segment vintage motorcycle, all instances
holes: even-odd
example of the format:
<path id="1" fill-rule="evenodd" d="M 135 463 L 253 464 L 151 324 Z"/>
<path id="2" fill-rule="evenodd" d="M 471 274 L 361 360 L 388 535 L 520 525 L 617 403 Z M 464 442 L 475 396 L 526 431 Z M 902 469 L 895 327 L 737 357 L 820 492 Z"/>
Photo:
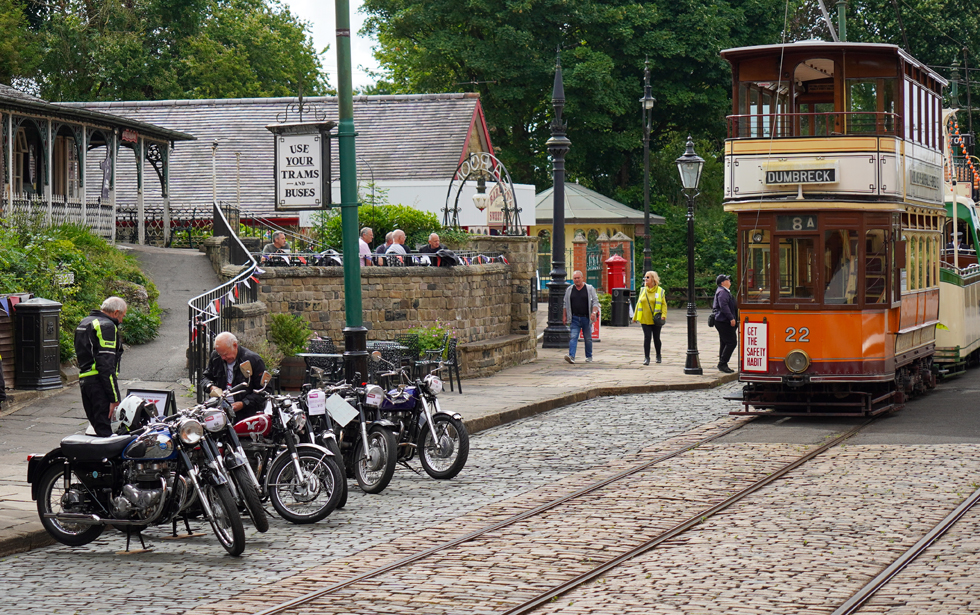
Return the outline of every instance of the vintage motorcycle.
<path id="1" fill-rule="evenodd" d="M 127 550 L 131 534 L 137 534 L 142 544 L 142 530 L 151 525 L 167 524 L 200 513 L 207 519 L 220 543 L 231 556 L 239 556 L 245 549 L 244 527 L 229 482 L 216 463 L 195 464 L 194 459 L 208 454 L 199 447 L 205 435 L 205 425 L 185 411 L 170 417 L 145 416 L 147 424 L 129 433 L 104 438 L 85 435 L 74 435 L 63 439 L 58 447 L 44 455 L 28 456 L 28 478 L 42 525 L 53 538 L 69 546 L 81 546 L 96 540 L 108 525 L 127 532 Z"/>
<path id="2" fill-rule="evenodd" d="M 375 351 L 370 358 L 376 362 L 384 362 L 392 371 L 383 373 L 381 377 L 397 377 L 400 381 L 399 385 L 385 393 L 379 407 L 381 414 L 397 426 L 398 461 L 404 465 L 418 452 L 421 464 L 427 474 L 436 479 L 450 479 L 456 476 L 464 467 L 468 458 L 469 446 L 468 432 L 460 414 L 444 412 L 441 408 L 437 397 L 444 385 L 436 374 L 444 368 L 441 364 L 424 377 L 412 380 L 404 366 L 397 366 L 383 359 L 380 352 Z"/>
<path id="3" fill-rule="evenodd" d="M 378 413 L 384 390 L 375 385 L 357 387 L 343 382 L 332 385 L 325 385 L 321 368 L 312 368 L 311 373 L 323 388 L 306 391 L 305 398 L 309 405 L 311 395 L 322 400 L 322 404 L 311 405 L 309 411 L 312 427 L 311 436 L 325 442 L 335 438 L 341 451 L 347 474 L 355 478 L 359 486 L 365 493 L 374 494 L 382 492 L 392 480 L 397 462 L 396 441 L 393 432 L 394 424 Z"/>
<path id="4" fill-rule="evenodd" d="M 324 447 L 307 441 L 307 417 L 298 398 L 287 395 L 273 395 L 266 393 L 265 411 L 237 422 L 234 426 L 243 454 L 250 464 L 259 486 L 259 493 L 264 499 L 268 498 L 277 512 L 286 520 L 296 524 L 314 523 L 323 519 L 336 509 L 340 500 L 345 479 L 334 453 Z M 231 462 L 228 455 L 236 452 L 229 447 L 225 453 L 226 464 Z"/>

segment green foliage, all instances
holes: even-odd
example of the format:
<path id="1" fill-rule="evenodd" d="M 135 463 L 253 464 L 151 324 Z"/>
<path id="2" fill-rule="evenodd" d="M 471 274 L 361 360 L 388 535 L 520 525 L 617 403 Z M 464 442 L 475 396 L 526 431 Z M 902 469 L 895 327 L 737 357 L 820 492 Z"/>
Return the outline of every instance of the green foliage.
<path id="1" fill-rule="evenodd" d="M 260 97 L 295 95 L 300 88 L 309 96 L 329 93 L 318 52 L 313 47 L 307 24 L 299 20 L 279 0 L 142 0 L 135 2 L 112 1 L 105 3 L 32 3 L 24 11 L 39 42 L 38 71 L 32 76 L 41 96 L 53 100 L 138 100 L 176 98 Z M 0 4 L 0 23 L 4 23 L 4 5 Z"/>
<path id="2" fill-rule="evenodd" d="M 314 333 L 306 321 L 300 316 L 296 314 L 274 314 L 270 317 L 269 332 L 269 340 L 286 356 L 293 356 L 306 351 L 308 341 Z"/>
<path id="3" fill-rule="evenodd" d="M 447 334 L 451 337 L 457 337 L 457 330 L 453 327 L 446 327 L 441 323 L 437 321 L 435 325 L 410 329 L 408 334 L 415 334 L 419 336 L 420 346 L 421 351 L 434 350 L 443 350 L 445 347 L 444 343 Z"/>
<path id="4" fill-rule="evenodd" d="M 265 364 L 267 370 L 272 373 L 278 370 L 285 355 L 276 345 L 270 344 L 267 340 L 253 337 L 239 339 L 240 345 L 258 354 Z"/>
<path id="5" fill-rule="evenodd" d="M 41 213 L 30 216 L 17 216 L 0 227 L 0 293 L 26 292 L 62 303 L 60 345 L 61 361 L 68 361 L 74 356 L 73 340 L 75 327 L 91 310 L 96 309 L 120 282 L 136 284 L 146 289 L 148 310 L 134 327 L 140 331 L 133 339 L 124 330 L 123 339 L 128 344 L 142 343 L 154 337 L 159 326 L 158 290 L 141 270 L 135 257 L 124 254 L 83 226 L 70 224 L 46 228 Z M 73 274 L 74 283 L 62 285 L 58 280 L 65 274 Z M 126 320 L 133 314 L 131 309 Z"/>
<path id="6" fill-rule="evenodd" d="M 600 306 L 601 319 L 600 324 L 605 325 L 611 324 L 611 313 L 612 295 L 608 293 L 598 293 L 599 304 Z"/>
<path id="7" fill-rule="evenodd" d="M 0 40 L 0 83 L 9 84 L 13 78 L 28 78 L 33 76 L 38 61 L 39 47 L 36 34 L 29 29 L 29 23 L 22 3 L 16 0 L 0 0 L 0 32 L 4 33 Z"/>
<path id="8" fill-rule="evenodd" d="M 156 338 L 161 324 L 162 309 L 155 305 L 146 311 L 139 309 L 129 309 L 122 324 L 122 335 L 125 343 L 136 345 L 147 343 Z"/>
<path id="9" fill-rule="evenodd" d="M 363 206 L 358 209 L 359 226 L 373 228 L 375 246 L 383 242 L 386 234 L 396 229 L 402 229 L 406 234 L 406 246 L 410 251 L 414 250 L 415 245 L 425 243 L 430 233 L 434 231 L 442 233 L 441 226 L 438 218 L 435 214 L 400 205 L 384 205 L 375 207 Z M 314 222 L 314 231 L 318 240 L 337 249 L 342 243 L 341 217 L 338 209 L 333 209 L 320 215 L 320 220 Z"/>

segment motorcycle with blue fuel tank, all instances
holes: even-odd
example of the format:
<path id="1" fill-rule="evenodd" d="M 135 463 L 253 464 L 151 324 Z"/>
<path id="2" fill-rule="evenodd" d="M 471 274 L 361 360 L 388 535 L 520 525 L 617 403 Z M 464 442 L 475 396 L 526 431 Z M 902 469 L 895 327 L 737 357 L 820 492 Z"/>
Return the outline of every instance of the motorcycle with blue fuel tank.
<path id="1" fill-rule="evenodd" d="M 209 452 L 200 446 L 205 436 L 205 426 L 188 411 L 166 418 L 144 408 L 129 419 L 137 422 L 123 425 L 120 431 L 135 428 L 131 432 L 105 437 L 74 435 L 63 439 L 58 447 L 44 455 L 29 455 L 28 460 L 28 479 L 42 525 L 55 540 L 70 546 L 81 546 L 96 540 L 108 525 L 127 533 L 127 547 L 132 533 L 138 534 L 142 544 L 142 530 L 151 525 L 176 524 L 177 519 L 204 514 L 223 548 L 232 556 L 239 556 L 245 548 L 244 527 L 227 477 L 216 462 L 196 463 Z"/>
<path id="2" fill-rule="evenodd" d="M 469 446 L 468 432 L 460 414 L 441 410 L 437 396 L 442 391 L 443 383 L 437 374 L 444 368 L 441 364 L 423 378 L 411 378 L 406 367 L 395 365 L 383 359 L 380 352 L 375 351 L 371 356 L 372 361 L 386 363 L 392 371 L 381 374 L 382 378 L 398 378 L 400 382 L 396 388 L 389 389 L 378 402 L 381 415 L 391 421 L 396 427 L 395 437 L 398 445 L 398 462 L 410 468 L 408 464 L 417 451 L 422 467 L 434 479 L 450 479 L 456 476 L 464 467 L 468 458 Z M 382 388 L 376 387 L 376 395 L 381 395 Z"/>

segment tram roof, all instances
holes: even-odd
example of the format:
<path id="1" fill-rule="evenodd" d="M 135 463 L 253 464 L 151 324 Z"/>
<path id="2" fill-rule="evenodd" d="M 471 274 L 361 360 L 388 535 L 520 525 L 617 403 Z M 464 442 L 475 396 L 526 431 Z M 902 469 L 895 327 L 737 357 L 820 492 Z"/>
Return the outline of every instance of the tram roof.
<path id="1" fill-rule="evenodd" d="M 817 53 L 854 51 L 868 53 L 877 53 L 883 55 L 894 55 L 900 57 L 908 63 L 927 73 L 944 87 L 949 83 L 946 79 L 896 45 L 876 43 L 839 42 L 815 40 L 809 40 L 784 44 L 764 45 L 724 49 L 720 53 L 723 58 L 732 62 L 787 52 L 817 52 Z"/>

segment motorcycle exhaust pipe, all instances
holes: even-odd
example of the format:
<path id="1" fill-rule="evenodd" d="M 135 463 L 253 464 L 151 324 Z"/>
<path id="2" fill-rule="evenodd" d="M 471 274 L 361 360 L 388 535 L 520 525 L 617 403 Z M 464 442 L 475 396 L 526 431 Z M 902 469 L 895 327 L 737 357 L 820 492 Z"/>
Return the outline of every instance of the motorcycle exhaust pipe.
<path id="1" fill-rule="evenodd" d="M 92 514 L 70 513 L 44 513 L 43 517 L 46 519 L 54 519 L 59 521 L 87 525 L 100 525 L 105 522 L 97 515 Z M 114 520 L 113 524 L 119 523 L 121 526 L 127 522 L 115 522 Z"/>

